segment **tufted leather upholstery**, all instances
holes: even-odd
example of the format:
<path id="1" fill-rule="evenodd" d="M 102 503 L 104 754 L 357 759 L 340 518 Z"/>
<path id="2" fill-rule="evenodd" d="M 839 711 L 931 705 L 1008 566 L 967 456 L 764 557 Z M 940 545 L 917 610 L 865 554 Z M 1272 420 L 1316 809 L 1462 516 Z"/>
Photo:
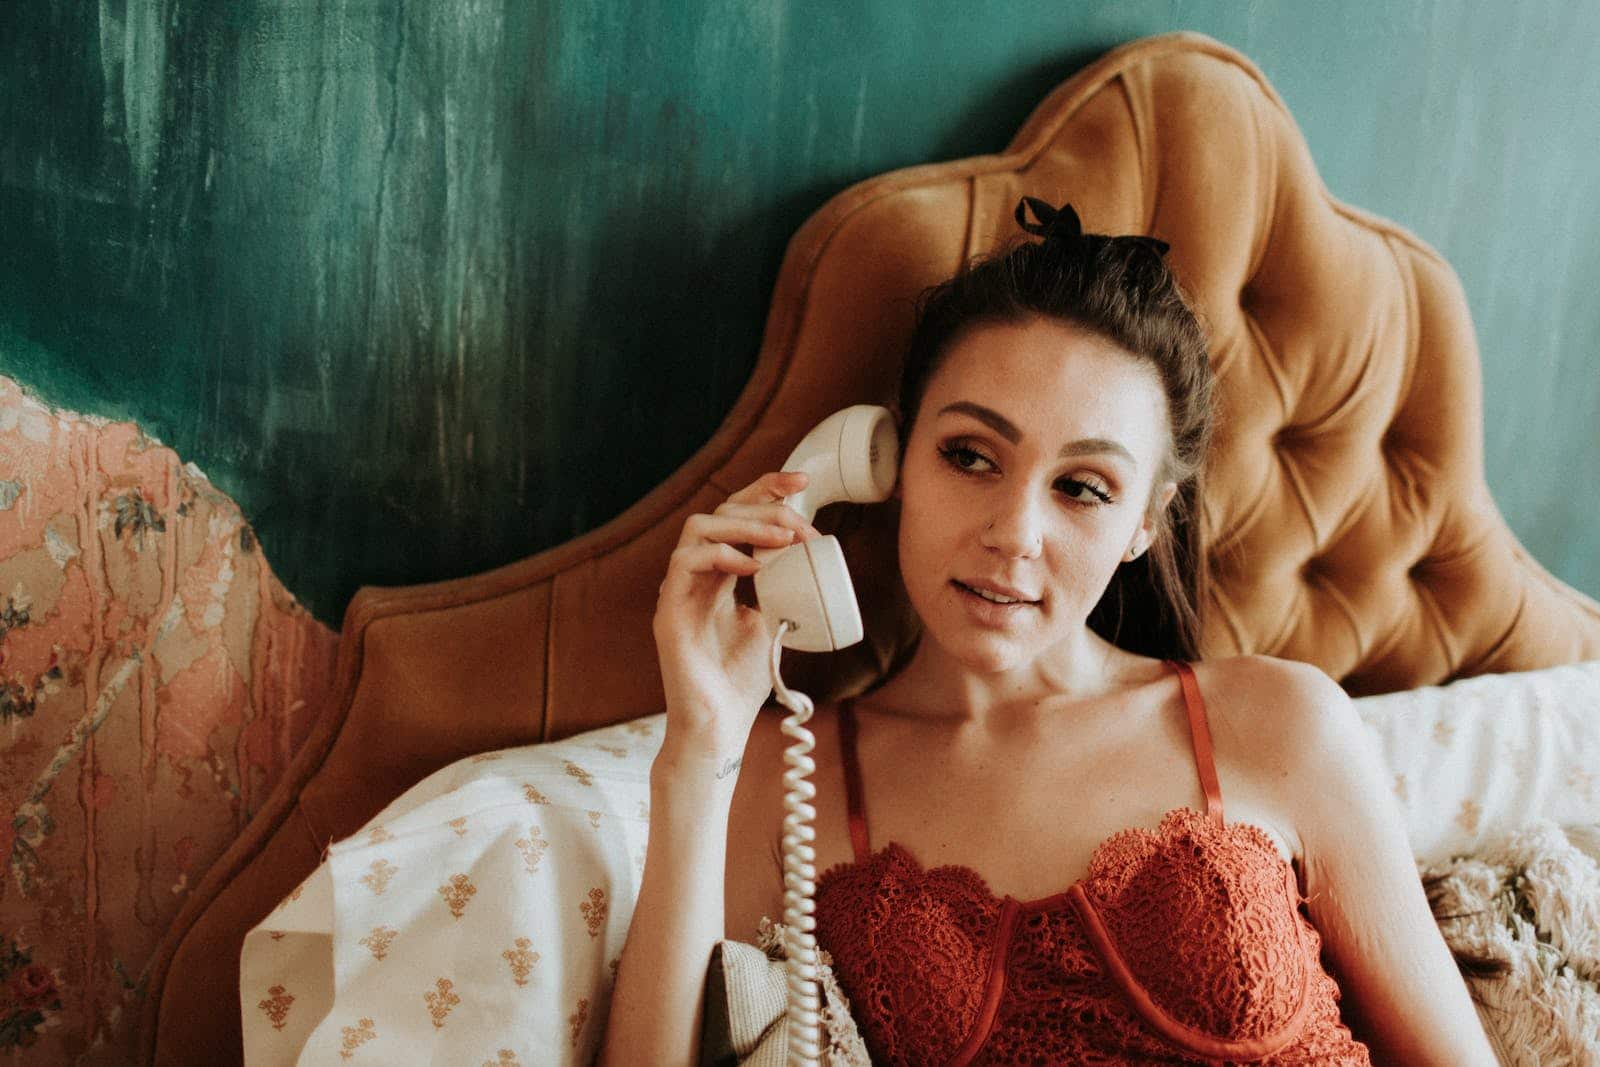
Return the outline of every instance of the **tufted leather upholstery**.
<path id="1" fill-rule="evenodd" d="M 1249 60 L 1201 34 L 1176 33 L 1134 42 L 1109 53 L 1059 87 L 1037 108 L 1003 154 L 902 169 L 855 185 L 828 201 L 791 240 L 773 298 L 760 358 L 745 391 L 714 437 L 666 482 L 602 528 L 515 564 L 457 581 L 359 592 L 346 613 L 334 699 L 271 801 L 196 891 L 152 968 L 145 1021 L 146 1049 L 165 1063 L 238 1060 L 237 957 L 244 932 L 315 866 L 326 842 L 349 834 L 428 771 L 473 752 L 567 735 L 662 709 L 650 624 L 657 589 L 684 520 L 780 464 L 804 431 L 843 405 L 890 401 L 916 293 L 1011 232 L 1019 195 L 1072 201 L 1091 232 L 1156 234 L 1211 327 L 1222 410 L 1202 519 L 1216 585 L 1202 608 L 1205 655 L 1261 652 L 1315 662 L 1357 696 L 1600 656 L 1600 606 L 1554 579 L 1523 551 L 1499 515 L 1483 480 L 1481 390 L 1476 344 L 1460 284 L 1446 262 L 1403 228 L 1337 202 L 1326 192 L 1286 106 Z M 828 509 L 816 525 L 843 540 L 866 621 L 867 641 L 835 654 L 786 656 L 785 680 L 823 702 L 863 690 L 910 644 L 917 623 L 897 585 L 892 504 Z"/>

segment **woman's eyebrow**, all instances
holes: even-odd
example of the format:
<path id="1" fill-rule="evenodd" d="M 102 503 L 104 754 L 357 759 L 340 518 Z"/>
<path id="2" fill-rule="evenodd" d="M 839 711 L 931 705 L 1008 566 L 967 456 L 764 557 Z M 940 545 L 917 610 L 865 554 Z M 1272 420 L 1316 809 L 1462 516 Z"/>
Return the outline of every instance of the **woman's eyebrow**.
<path id="1" fill-rule="evenodd" d="M 971 401 L 957 401 L 943 407 L 938 414 L 955 413 L 967 414 L 987 424 L 1014 445 L 1021 441 L 1021 433 L 1011 421 L 994 410 Z M 1079 455 L 1108 453 L 1122 456 L 1132 467 L 1137 468 L 1137 462 L 1129 450 L 1119 442 L 1106 438 L 1084 438 L 1065 444 L 1059 454 L 1060 459 Z"/>

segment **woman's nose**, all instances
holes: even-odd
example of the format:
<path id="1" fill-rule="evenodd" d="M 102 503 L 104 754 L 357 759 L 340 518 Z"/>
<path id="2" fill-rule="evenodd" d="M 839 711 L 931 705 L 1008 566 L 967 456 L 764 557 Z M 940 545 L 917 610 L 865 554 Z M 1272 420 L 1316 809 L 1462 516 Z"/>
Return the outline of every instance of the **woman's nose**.
<path id="1" fill-rule="evenodd" d="M 1033 557 L 1038 555 L 1042 549 L 1043 520 L 1039 513 L 1037 503 L 1024 497 L 1011 498 L 994 516 L 984 534 L 984 544 L 1008 556 Z"/>

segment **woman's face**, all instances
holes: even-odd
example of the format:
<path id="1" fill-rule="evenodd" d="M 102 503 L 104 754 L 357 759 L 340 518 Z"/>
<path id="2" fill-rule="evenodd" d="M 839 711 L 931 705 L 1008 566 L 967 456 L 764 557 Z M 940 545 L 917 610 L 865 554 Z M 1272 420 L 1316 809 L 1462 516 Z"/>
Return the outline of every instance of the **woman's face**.
<path id="1" fill-rule="evenodd" d="M 901 501 L 898 541 L 901 576 L 926 636 L 976 670 L 999 671 L 1026 665 L 1045 650 L 1082 632 L 1089 614 L 1130 549 L 1148 545 L 1146 510 L 1168 435 L 1165 397 L 1155 369 L 1104 338 L 1060 321 L 1034 317 L 1021 323 L 983 323 L 959 335 L 927 385 L 911 438 L 905 444 L 896 495 Z M 1037 603 L 995 610 L 959 588 L 957 583 L 989 582 L 1017 590 Z M 1164 507 L 1173 487 L 1167 481 L 1155 501 Z"/>

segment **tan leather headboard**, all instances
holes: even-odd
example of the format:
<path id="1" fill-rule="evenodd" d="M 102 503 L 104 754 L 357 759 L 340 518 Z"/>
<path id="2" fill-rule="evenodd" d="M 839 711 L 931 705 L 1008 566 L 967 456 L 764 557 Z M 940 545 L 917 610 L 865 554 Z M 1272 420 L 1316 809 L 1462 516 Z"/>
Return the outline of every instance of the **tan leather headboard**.
<path id="1" fill-rule="evenodd" d="M 658 588 L 685 518 L 780 465 L 798 438 L 829 413 L 855 402 L 889 403 L 916 293 L 1014 230 L 1012 211 L 1021 194 L 1073 203 L 1090 232 L 1155 234 L 1173 246 L 1168 257 L 1210 324 L 1222 409 L 1202 520 L 1216 585 L 1202 607 L 1205 655 L 1263 652 L 1317 663 L 1355 696 L 1600 657 L 1600 606 L 1556 580 L 1524 553 L 1498 513 L 1483 479 L 1480 375 L 1475 337 L 1458 278 L 1439 256 L 1402 228 L 1335 201 L 1323 186 L 1292 116 L 1259 71 L 1240 54 L 1203 35 L 1178 32 L 1123 45 L 1062 84 L 1036 109 L 1003 154 L 909 168 L 854 185 L 827 202 L 792 239 L 773 295 L 762 350 L 750 382 L 715 436 L 667 481 L 602 528 L 517 563 L 465 579 L 406 588 L 362 588 L 346 612 L 334 700 L 271 800 L 196 890 L 155 960 L 147 989 L 145 1049 L 164 1063 L 238 1061 L 237 958 L 244 933 L 315 867 L 326 843 L 348 835 L 425 774 L 470 753 L 563 736 L 663 709 L 650 626 Z M 865 688 L 916 633 L 894 569 L 894 505 L 824 511 L 817 526 L 841 534 L 863 606 L 868 640 L 839 654 L 786 656 L 785 679 L 821 702 Z"/>

